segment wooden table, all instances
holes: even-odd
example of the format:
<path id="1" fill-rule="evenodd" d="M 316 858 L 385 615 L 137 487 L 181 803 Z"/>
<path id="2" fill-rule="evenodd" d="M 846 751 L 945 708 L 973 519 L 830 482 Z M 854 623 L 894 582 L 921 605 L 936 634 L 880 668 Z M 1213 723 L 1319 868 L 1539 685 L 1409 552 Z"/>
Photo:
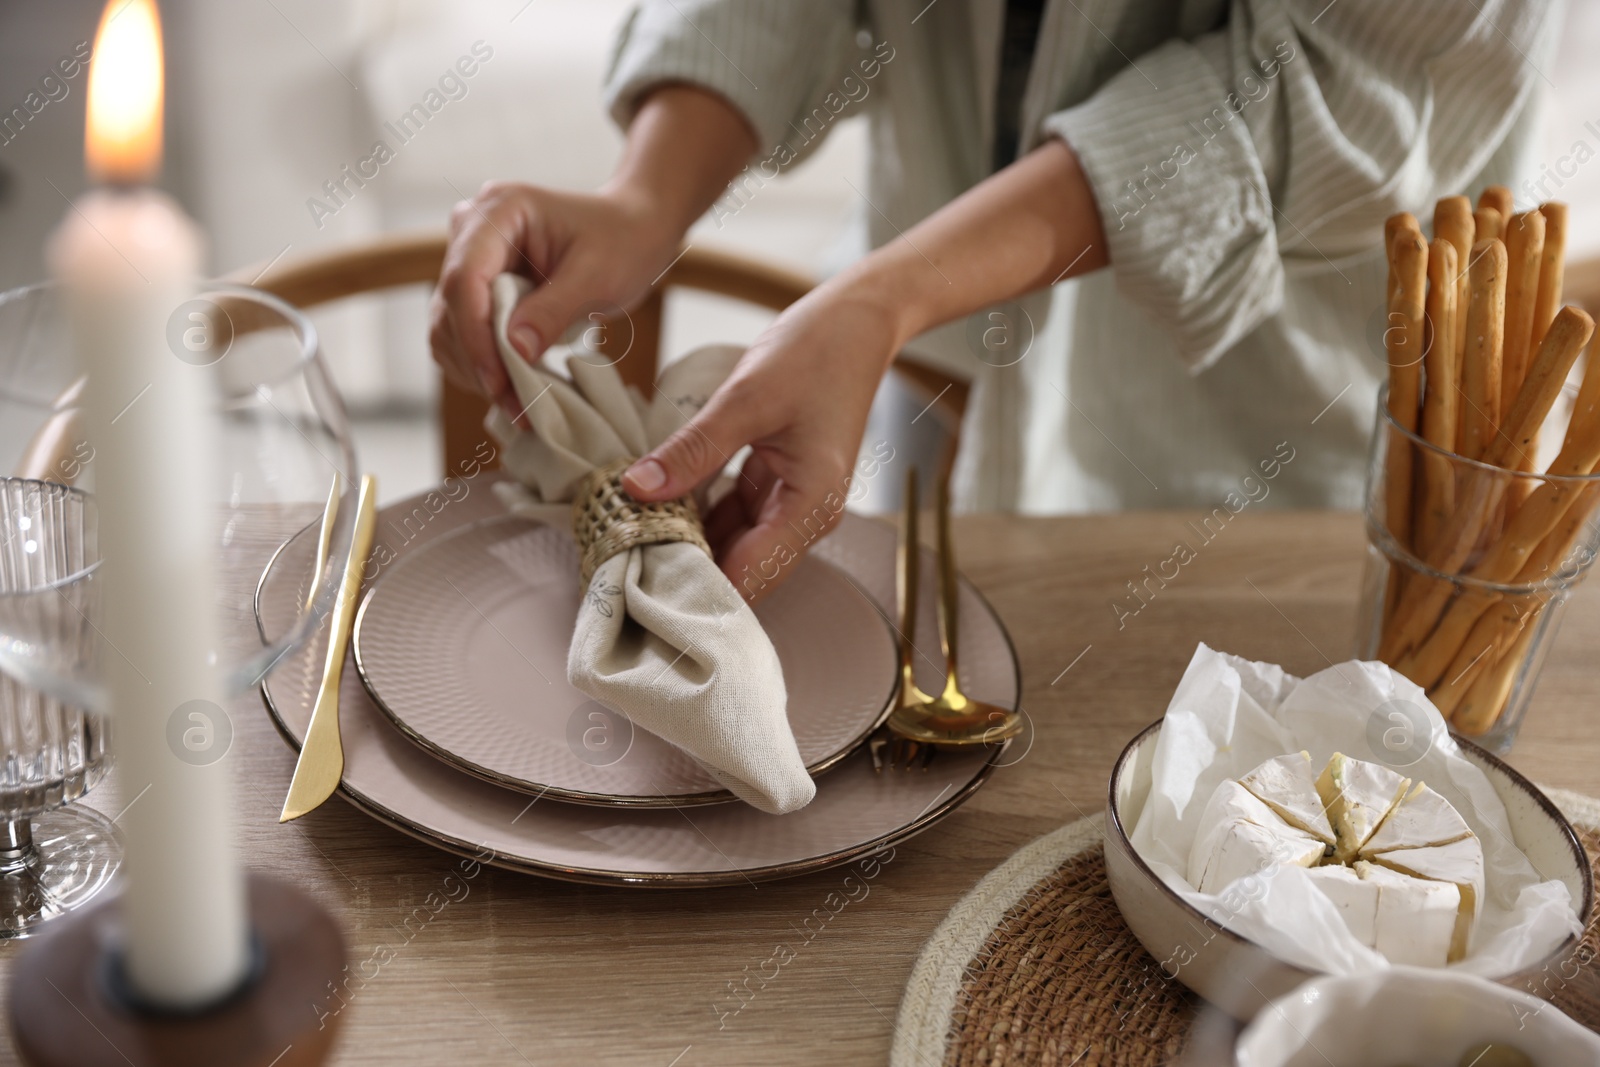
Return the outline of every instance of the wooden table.
<path id="1" fill-rule="evenodd" d="M 575 886 L 484 868 L 461 897 L 408 935 L 402 923 L 457 867 L 457 861 L 380 825 L 337 800 L 290 826 L 275 821 L 295 760 L 254 698 L 236 703 L 233 758 L 240 774 L 240 834 L 248 864 L 298 881 L 344 919 L 352 961 L 369 960 L 383 943 L 395 951 L 345 1008 L 339 1064 L 576 1063 L 652 1065 L 882 1063 L 902 990 L 919 947 L 948 910 L 979 878 L 1026 841 L 1101 808 L 1112 759 L 1136 730 L 1159 716 L 1197 641 L 1306 674 L 1349 656 L 1364 543 L 1354 514 L 1246 512 L 1239 515 L 1137 614 L 1119 619 L 1113 607 L 1184 538 L 1192 540 L 1186 512 L 1061 519 L 963 518 L 955 527 L 963 565 L 1009 626 L 1022 659 L 1025 707 L 1037 728 L 1033 749 L 945 822 L 898 849 L 865 898 L 842 910 L 739 1014 L 718 1025 L 732 983 L 761 964 L 840 883 L 842 870 L 756 887 L 657 892 Z M 1595 792 L 1600 731 L 1592 697 L 1600 675 L 1592 650 L 1600 636 L 1600 586 L 1591 585 L 1573 604 L 1512 762 L 1541 784 Z M 91 799 L 111 814 L 121 807 L 113 784 Z"/>

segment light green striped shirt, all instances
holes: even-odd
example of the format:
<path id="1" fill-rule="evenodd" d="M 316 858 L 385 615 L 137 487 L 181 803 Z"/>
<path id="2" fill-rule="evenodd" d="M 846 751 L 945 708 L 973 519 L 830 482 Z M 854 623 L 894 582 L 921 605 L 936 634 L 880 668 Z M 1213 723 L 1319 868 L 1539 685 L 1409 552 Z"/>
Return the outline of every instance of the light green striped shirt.
<path id="1" fill-rule="evenodd" d="M 1435 198 L 1519 177 L 1535 134 L 1531 113 L 1561 22 L 1560 3 L 1546 0 L 1049 0 L 1022 106 L 1022 151 L 1059 136 L 1077 152 L 1096 194 L 1110 246 L 1111 270 L 922 337 L 910 350 L 974 380 L 957 484 L 966 507 L 1037 512 L 1219 505 L 1230 492 L 1261 506 L 1357 506 L 1382 363 L 1384 265 L 1378 236 L 1389 213 L 1411 209 L 1428 227 Z M 612 113 L 625 126 L 643 95 L 665 81 L 688 81 L 722 94 L 750 119 L 764 147 L 735 185 L 764 182 L 804 156 L 840 117 L 864 109 L 871 121 L 868 236 L 873 247 L 892 239 L 988 175 L 1004 0 L 656 0 L 639 5 L 622 28 L 605 90 Z"/>

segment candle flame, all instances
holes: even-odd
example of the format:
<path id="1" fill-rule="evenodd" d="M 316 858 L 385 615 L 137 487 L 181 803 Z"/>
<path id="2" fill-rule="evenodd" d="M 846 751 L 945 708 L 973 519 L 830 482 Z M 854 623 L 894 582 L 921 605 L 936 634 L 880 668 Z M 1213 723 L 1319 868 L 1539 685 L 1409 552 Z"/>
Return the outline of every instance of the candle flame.
<path id="1" fill-rule="evenodd" d="M 159 15 L 154 0 L 108 0 L 99 24 L 90 67 L 87 92 L 86 161 L 91 177 L 102 182 L 136 182 L 151 178 L 159 168 L 162 154 L 163 48 Z"/>

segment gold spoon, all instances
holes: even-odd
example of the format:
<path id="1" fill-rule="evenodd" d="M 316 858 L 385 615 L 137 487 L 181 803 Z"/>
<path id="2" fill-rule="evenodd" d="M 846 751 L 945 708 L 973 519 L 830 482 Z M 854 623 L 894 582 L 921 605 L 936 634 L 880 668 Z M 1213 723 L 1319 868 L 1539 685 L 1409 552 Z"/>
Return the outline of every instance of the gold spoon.
<path id="1" fill-rule="evenodd" d="M 944 689 L 936 698 L 920 690 L 913 681 L 914 640 L 919 576 L 918 491 L 914 467 L 907 473 L 903 529 L 898 551 L 897 595 L 901 617 L 901 681 L 897 706 L 885 725 L 899 738 L 940 748 L 958 748 L 1003 742 L 1021 733 L 1024 724 L 1019 714 L 995 705 L 970 699 L 961 691 L 958 681 L 958 588 L 949 521 L 948 487 L 942 480 L 937 491 L 938 553 L 941 597 L 938 606 L 940 640 L 947 671 Z"/>

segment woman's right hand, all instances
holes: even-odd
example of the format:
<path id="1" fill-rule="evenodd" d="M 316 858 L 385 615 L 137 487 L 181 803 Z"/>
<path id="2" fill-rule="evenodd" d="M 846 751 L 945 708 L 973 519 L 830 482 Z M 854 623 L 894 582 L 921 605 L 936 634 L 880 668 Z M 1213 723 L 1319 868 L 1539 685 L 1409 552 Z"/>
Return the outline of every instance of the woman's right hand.
<path id="1" fill-rule="evenodd" d="M 430 310 L 430 342 L 434 359 L 453 384 L 485 395 L 515 419 L 521 410 L 502 365 L 493 330 L 490 286 L 497 274 L 509 271 L 531 278 L 536 288 L 513 310 L 508 331 L 509 340 L 524 359 L 534 363 L 586 307 L 597 304 L 618 310 L 633 307 L 677 252 L 682 233 L 662 223 L 663 213 L 625 189 L 588 195 L 557 191 L 520 183 L 489 182 L 471 200 L 458 203 L 451 214 L 448 249 Z"/>
<path id="2" fill-rule="evenodd" d="M 736 109 L 719 95 L 687 85 L 670 83 L 649 93 L 630 124 L 624 153 L 611 180 L 596 194 L 564 192 L 513 182 L 491 182 L 452 211 L 449 244 L 431 308 L 430 342 L 435 359 L 454 384 L 486 395 L 515 419 L 520 409 L 503 368 L 494 338 L 490 286 L 495 276 L 508 270 L 528 277 L 536 287 L 512 313 L 508 333 L 512 344 L 529 363 L 538 359 L 587 307 L 632 309 L 678 254 L 685 233 L 756 151 L 755 133 Z"/>

